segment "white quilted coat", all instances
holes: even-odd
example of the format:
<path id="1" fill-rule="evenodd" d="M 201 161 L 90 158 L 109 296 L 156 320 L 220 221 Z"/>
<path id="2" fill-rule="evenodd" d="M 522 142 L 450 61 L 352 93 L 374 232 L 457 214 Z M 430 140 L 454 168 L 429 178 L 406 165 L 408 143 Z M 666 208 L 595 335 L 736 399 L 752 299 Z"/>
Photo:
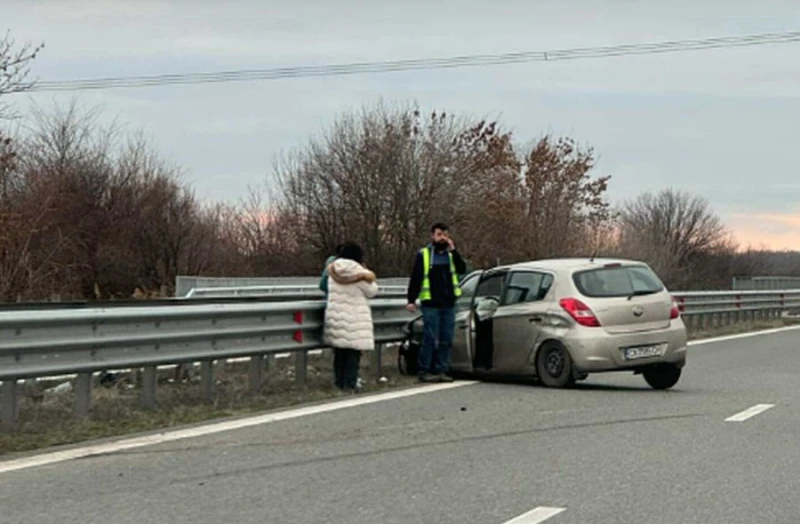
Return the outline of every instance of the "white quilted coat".
<path id="1" fill-rule="evenodd" d="M 371 272 L 353 260 L 345 259 L 337 259 L 329 267 L 328 297 L 325 315 L 324 338 L 326 344 L 332 347 L 368 351 L 375 349 L 374 330 L 369 299 L 377 295 L 378 287 Z M 373 278 L 371 283 L 361 278 L 367 275 Z"/>

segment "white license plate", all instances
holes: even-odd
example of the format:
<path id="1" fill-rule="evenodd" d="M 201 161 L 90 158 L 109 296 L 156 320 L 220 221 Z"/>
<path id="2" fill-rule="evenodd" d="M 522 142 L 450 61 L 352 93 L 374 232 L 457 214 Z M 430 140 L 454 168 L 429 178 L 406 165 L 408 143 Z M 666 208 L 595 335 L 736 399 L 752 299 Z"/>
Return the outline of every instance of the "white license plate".
<path id="1" fill-rule="evenodd" d="M 624 348 L 623 353 L 625 360 L 631 360 L 661 356 L 663 354 L 664 346 L 663 344 Z"/>

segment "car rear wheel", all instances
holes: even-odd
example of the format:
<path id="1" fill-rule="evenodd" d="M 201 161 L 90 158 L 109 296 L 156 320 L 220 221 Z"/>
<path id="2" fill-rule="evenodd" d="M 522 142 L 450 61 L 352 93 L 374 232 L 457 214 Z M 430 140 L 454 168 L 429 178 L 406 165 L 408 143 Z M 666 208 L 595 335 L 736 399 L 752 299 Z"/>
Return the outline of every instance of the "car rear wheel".
<path id="1" fill-rule="evenodd" d="M 572 363 L 569 353 L 561 344 L 555 343 L 546 343 L 539 351 L 537 358 L 537 372 L 538 378 L 546 387 L 557 388 L 562 388 L 572 386 L 575 381 Z"/>
<path id="2" fill-rule="evenodd" d="M 654 389 L 659 390 L 665 390 L 674 386 L 678 381 L 681 375 L 681 370 L 679 367 L 669 364 L 662 364 L 643 371 L 644 380 Z"/>

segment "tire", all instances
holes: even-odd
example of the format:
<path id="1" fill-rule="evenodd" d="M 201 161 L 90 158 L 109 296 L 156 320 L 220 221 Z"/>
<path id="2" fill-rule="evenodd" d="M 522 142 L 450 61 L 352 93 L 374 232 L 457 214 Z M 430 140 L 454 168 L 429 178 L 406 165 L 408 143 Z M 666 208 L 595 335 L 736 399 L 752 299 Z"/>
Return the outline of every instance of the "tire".
<path id="1" fill-rule="evenodd" d="M 563 345 L 556 343 L 547 343 L 539 350 L 536 360 L 536 368 L 539 381 L 545 386 L 551 388 L 560 388 L 571 387 L 575 382 L 572 362 L 569 353 Z"/>
<path id="2" fill-rule="evenodd" d="M 646 382 L 655 390 L 666 390 L 673 387 L 678 381 L 681 375 L 682 370 L 678 367 L 670 364 L 662 364 L 643 371 L 643 375 Z"/>

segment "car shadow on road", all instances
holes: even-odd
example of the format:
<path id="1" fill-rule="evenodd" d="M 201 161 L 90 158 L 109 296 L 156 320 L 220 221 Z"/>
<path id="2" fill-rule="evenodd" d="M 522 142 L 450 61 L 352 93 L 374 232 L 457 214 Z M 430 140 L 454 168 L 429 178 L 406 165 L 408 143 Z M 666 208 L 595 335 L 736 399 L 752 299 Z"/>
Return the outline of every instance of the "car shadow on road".
<path id="1" fill-rule="evenodd" d="M 644 392 L 677 393 L 682 391 L 679 387 L 666 391 L 661 391 L 655 390 L 644 383 L 640 385 L 624 384 L 615 384 L 591 382 L 578 382 L 571 387 L 562 389 L 547 388 L 540 382 L 528 377 L 489 377 L 488 376 L 478 378 L 482 383 L 503 385 L 520 386 L 550 391 L 595 391 L 618 392 Z"/>
<path id="2" fill-rule="evenodd" d="M 579 383 L 572 387 L 573 390 L 594 391 L 601 391 L 616 392 L 623 391 L 634 392 L 632 391 L 640 392 L 665 393 L 674 394 L 684 392 L 679 388 L 667 390 L 656 390 L 646 385 L 637 386 L 631 385 L 621 385 L 602 383 Z"/>

